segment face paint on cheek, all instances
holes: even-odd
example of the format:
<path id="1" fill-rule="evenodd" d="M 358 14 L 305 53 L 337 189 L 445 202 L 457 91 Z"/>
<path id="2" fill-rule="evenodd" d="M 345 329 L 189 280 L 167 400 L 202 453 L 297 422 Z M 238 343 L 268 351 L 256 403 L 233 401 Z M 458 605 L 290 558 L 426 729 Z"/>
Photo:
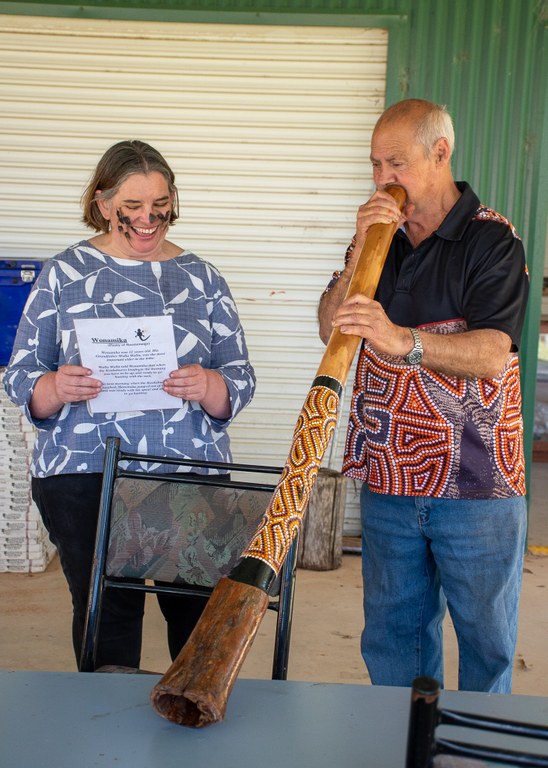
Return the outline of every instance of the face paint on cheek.
<path id="1" fill-rule="evenodd" d="M 158 219 L 159 220 L 165 225 L 169 224 L 170 217 L 170 213 L 158 213 L 157 215 L 153 214 L 149 214 L 149 223 L 152 224 Z"/>
<path id="2" fill-rule="evenodd" d="M 119 222 L 118 229 L 119 232 L 124 234 L 125 238 L 129 240 L 130 236 L 128 229 L 131 223 L 130 217 L 123 215 L 120 209 L 117 209 L 116 213 Z"/>

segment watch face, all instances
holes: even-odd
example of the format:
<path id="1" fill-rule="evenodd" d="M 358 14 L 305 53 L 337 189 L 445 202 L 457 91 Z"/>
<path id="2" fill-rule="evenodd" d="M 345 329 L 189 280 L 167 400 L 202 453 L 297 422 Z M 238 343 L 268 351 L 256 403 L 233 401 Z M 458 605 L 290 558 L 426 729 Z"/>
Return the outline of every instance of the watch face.
<path id="1" fill-rule="evenodd" d="M 422 352 L 419 350 L 413 349 L 408 355 L 406 359 L 406 361 L 410 364 L 417 364 L 421 362 L 422 358 Z"/>
<path id="2" fill-rule="evenodd" d="M 423 350 L 422 341 L 420 335 L 416 329 L 410 328 L 411 335 L 413 336 L 414 344 L 413 348 L 404 358 L 405 362 L 412 365 L 416 365 L 421 363 L 423 355 Z"/>

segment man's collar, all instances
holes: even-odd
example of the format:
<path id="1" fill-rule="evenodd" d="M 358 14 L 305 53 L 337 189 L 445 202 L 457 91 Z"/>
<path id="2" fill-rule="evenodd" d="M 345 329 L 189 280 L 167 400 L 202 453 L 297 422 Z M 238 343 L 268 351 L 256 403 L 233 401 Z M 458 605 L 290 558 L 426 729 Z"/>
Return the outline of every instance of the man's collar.
<path id="1" fill-rule="evenodd" d="M 457 187 L 461 193 L 460 197 L 442 222 L 436 233 L 440 237 L 447 240 L 458 241 L 463 237 L 465 230 L 474 214 L 480 205 L 480 201 L 467 182 L 455 182 Z"/>

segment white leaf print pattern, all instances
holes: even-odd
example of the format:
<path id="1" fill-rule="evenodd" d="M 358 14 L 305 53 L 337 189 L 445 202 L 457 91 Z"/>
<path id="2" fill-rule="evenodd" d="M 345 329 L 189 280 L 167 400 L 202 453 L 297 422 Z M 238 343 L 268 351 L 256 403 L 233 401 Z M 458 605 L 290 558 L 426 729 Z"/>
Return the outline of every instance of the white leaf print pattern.
<path id="1" fill-rule="evenodd" d="M 40 320 L 50 315 L 55 314 L 56 314 L 57 310 L 55 309 L 51 309 L 43 312 L 38 315 L 38 320 Z"/>
<path id="2" fill-rule="evenodd" d="M 189 291 L 188 288 L 186 288 L 182 291 L 176 296 L 167 303 L 170 304 L 176 304 L 183 303 L 187 299 L 189 295 Z"/>
<path id="3" fill-rule="evenodd" d="M 106 258 L 101 252 L 96 249 L 91 247 L 81 246 L 76 252 L 80 259 L 81 257 L 80 251 L 85 254 L 87 254 L 99 260 L 104 263 L 106 263 Z"/>
<path id="4" fill-rule="evenodd" d="M 49 286 L 52 292 L 54 292 L 56 288 L 57 281 L 56 270 L 55 272 L 55 267 L 52 267 L 49 272 L 48 279 Z"/>
<path id="5" fill-rule="evenodd" d="M 198 341 L 197 337 L 194 334 L 188 333 L 179 346 L 177 350 L 177 354 L 178 358 L 184 357 L 187 354 L 195 347 Z"/>
<path id="6" fill-rule="evenodd" d="M 230 335 L 231 334 L 231 330 L 224 324 L 218 323 L 213 323 L 213 327 L 214 329 L 220 336 L 225 337 Z"/>
<path id="7" fill-rule="evenodd" d="M 86 294 L 90 299 L 92 296 L 98 274 L 94 274 L 89 277 L 85 282 L 85 290 Z"/>
<path id="8" fill-rule="evenodd" d="M 120 304 L 129 303 L 143 299 L 143 297 L 131 291 L 123 291 L 115 295 L 113 302 L 115 304 Z"/>
<path id="9" fill-rule="evenodd" d="M 30 354 L 29 350 L 25 349 L 20 349 L 14 356 L 11 364 L 16 365 L 28 355 Z"/>
<path id="10" fill-rule="evenodd" d="M 131 444 L 131 441 L 126 433 L 117 421 L 115 421 L 115 426 L 121 437 L 129 444 Z"/>
<path id="11" fill-rule="evenodd" d="M 236 314 L 236 307 L 233 301 L 226 297 L 222 297 L 220 303 L 223 308 L 228 315 L 232 315 L 232 313 Z"/>
<path id="12" fill-rule="evenodd" d="M 87 422 L 87 423 L 76 424 L 74 427 L 74 433 L 79 434 L 85 434 L 90 432 L 97 428 L 97 425 L 92 423 Z"/>
<path id="13" fill-rule="evenodd" d="M 151 262 L 151 270 L 153 274 L 154 274 L 156 278 L 160 279 L 162 274 L 162 268 L 160 263 L 158 262 Z"/>
<path id="14" fill-rule="evenodd" d="M 138 453 L 146 455 L 147 451 L 147 439 L 145 434 L 139 442 L 137 451 Z M 143 470 L 147 470 L 147 463 L 143 461 L 140 461 L 139 464 Z"/>
<path id="15" fill-rule="evenodd" d="M 241 354 L 243 351 L 243 339 L 241 331 L 239 331 L 236 335 L 236 343 Z"/>
<path id="16" fill-rule="evenodd" d="M 81 280 L 83 276 L 73 267 L 65 262 L 59 259 L 58 263 L 63 272 L 72 280 Z"/>
<path id="17" fill-rule="evenodd" d="M 89 309 L 94 307 L 94 304 L 90 302 L 86 302 L 84 303 L 78 304 L 71 307 L 67 308 L 67 313 L 78 313 L 87 311 Z"/>
<path id="18" fill-rule="evenodd" d="M 202 279 L 190 273 L 189 272 L 188 276 L 194 287 L 202 293 L 205 293 L 204 285 Z"/>
<path id="19" fill-rule="evenodd" d="M 175 423 L 181 421 L 186 415 L 188 411 L 188 402 L 183 403 L 183 407 L 179 409 L 168 419 L 167 424 Z"/>
<path id="20" fill-rule="evenodd" d="M 72 456 L 72 451 L 68 450 L 66 454 L 65 458 L 58 466 L 56 470 L 57 473 L 61 473 L 64 468 L 66 465 L 70 460 Z"/>

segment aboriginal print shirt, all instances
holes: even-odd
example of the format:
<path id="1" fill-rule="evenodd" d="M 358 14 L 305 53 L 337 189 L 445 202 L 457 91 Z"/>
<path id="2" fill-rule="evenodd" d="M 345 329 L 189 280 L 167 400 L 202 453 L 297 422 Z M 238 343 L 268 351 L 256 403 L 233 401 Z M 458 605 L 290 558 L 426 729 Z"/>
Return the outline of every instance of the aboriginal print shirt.
<path id="1" fill-rule="evenodd" d="M 502 330 L 512 338 L 513 349 L 501 374 L 496 379 L 467 379 L 439 374 L 424 367 L 407 365 L 402 358 L 377 354 L 365 341 L 361 348 L 355 377 L 342 473 L 366 482 L 372 491 L 388 494 L 476 499 L 505 497 L 525 494 L 525 476 L 519 369 L 517 356 L 528 291 L 528 280 L 522 243 L 508 220 L 481 204 L 467 183 L 458 183 L 462 195 L 437 231 L 414 250 L 402 229 L 396 233 L 375 295 L 393 322 L 432 333 L 452 334 L 482 328 Z M 336 271 L 326 291 L 334 284 L 340 273 Z"/>
<path id="2" fill-rule="evenodd" d="M 12 356 L 4 377 L 5 390 L 38 430 L 30 472 L 39 478 L 62 473 L 102 472 L 106 437 L 120 437 L 122 450 L 146 454 L 223 461 L 231 461 L 227 427 L 230 421 L 214 419 L 196 403 L 180 400 L 180 408 L 91 414 L 86 402 L 68 404 L 49 419 L 32 419 L 28 406 L 35 385 L 40 376 L 65 364 L 81 364 L 73 322 L 75 318 L 107 318 L 157 316 L 172 316 L 179 365 L 194 363 L 217 370 L 223 377 L 228 387 L 233 417 L 253 398 L 255 379 L 235 304 L 227 284 L 215 267 L 188 251 L 171 260 L 152 262 L 114 258 L 96 249 L 87 241 L 82 241 L 46 262 L 30 294 L 19 325 Z M 146 468 L 140 461 L 129 467 L 138 471 Z"/>

